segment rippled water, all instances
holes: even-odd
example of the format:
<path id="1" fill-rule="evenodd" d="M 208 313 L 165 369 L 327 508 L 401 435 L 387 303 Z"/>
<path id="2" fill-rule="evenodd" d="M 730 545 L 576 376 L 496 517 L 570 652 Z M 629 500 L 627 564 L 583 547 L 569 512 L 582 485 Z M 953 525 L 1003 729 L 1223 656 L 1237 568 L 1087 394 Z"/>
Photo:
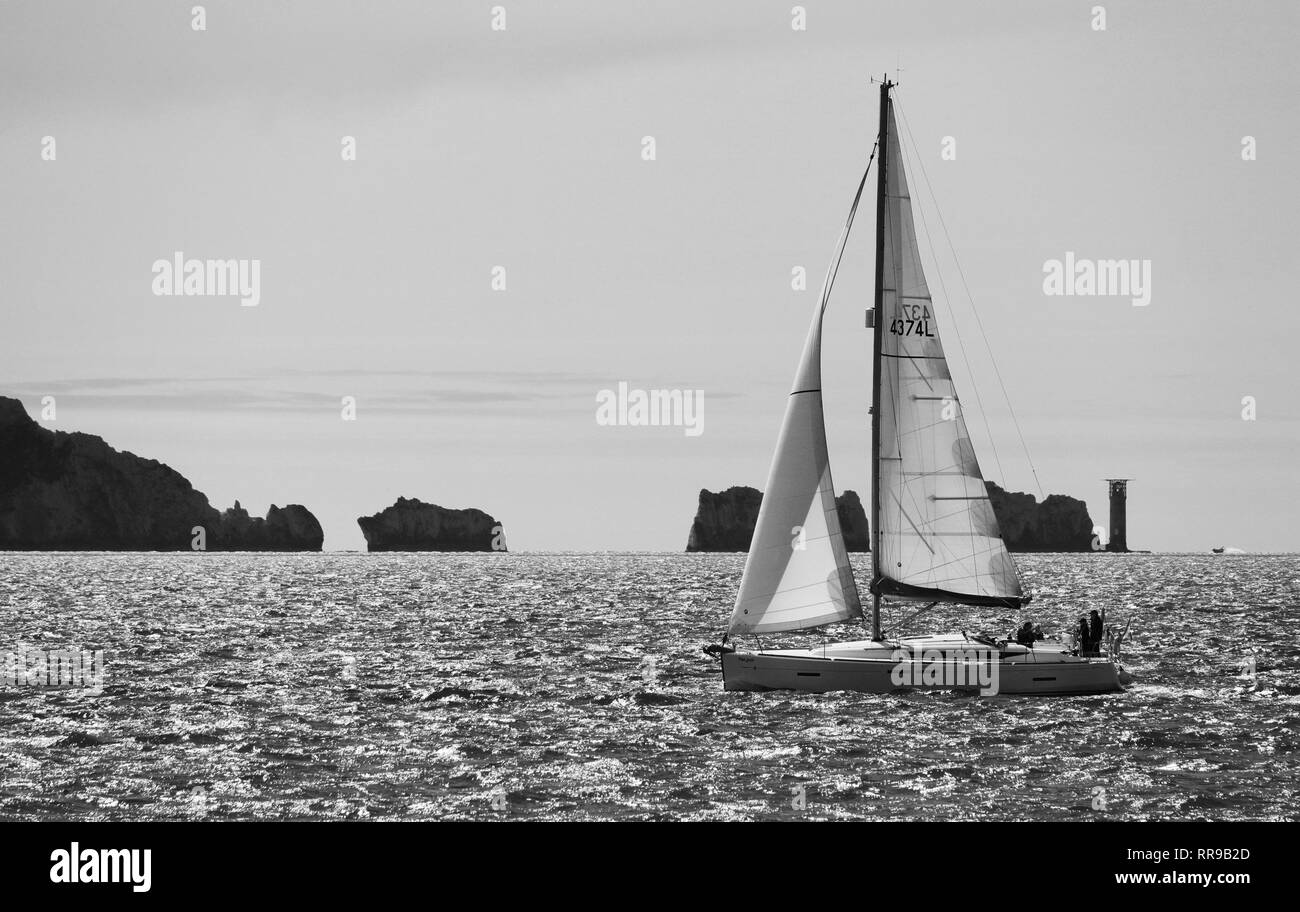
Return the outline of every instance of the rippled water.
<path id="1" fill-rule="evenodd" d="M 0 819 L 754 819 L 777 818 L 1257 819 L 1295 816 L 1297 785 L 1300 559 L 1294 556 L 1026 555 L 1018 560 L 1036 596 L 1030 616 L 1058 630 L 1086 610 L 1103 606 L 1134 619 L 1124 663 L 1137 679 L 1127 694 L 1071 698 L 979 698 L 934 692 L 886 696 L 723 693 L 716 663 L 700 652 L 724 627 L 743 563 L 742 555 L 574 554 L 0 554 L 0 649 L 74 647 L 106 650 L 103 693 L 0 685 Z M 1010 631 L 1021 618 L 962 608 L 927 616 L 917 628 Z M 836 638 L 860 638 L 862 630 L 845 627 Z"/>

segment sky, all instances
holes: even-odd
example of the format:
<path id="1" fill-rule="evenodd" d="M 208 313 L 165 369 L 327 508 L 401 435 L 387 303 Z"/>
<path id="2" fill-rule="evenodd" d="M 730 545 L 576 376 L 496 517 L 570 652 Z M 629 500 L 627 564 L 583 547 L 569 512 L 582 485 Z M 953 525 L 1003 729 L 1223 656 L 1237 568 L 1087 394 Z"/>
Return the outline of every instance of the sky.
<path id="1" fill-rule="evenodd" d="M 897 74 L 913 198 L 929 229 L 921 242 L 942 333 L 985 476 L 1012 490 L 1080 497 L 1104 526 L 1107 477 L 1129 477 L 1128 545 L 1158 551 L 1298 551 L 1296 445 L 1300 438 L 1294 273 L 1300 145 L 1300 10 L 1293 2 L 810 2 L 796 31 L 790 2 L 204 3 L 206 30 L 193 29 L 192 3 L 6 2 L 0 13 L 0 394 L 19 397 L 34 417 L 55 396 L 54 430 L 83 431 L 176 468 L 218 507 L 305 503 L 323 523 L 326 549 L 365 549 L 356 521 L 405 496 L 494 514 L 512 550 L 682 550 L 700 489 L 763 485 L 816 294 L 875 138 L 880 74 Z M 875 200 L 864 198 L 827 314 L 822 374 L 835 486 L 870 492 L 868 415 Z M 261 284 L 257 307 L 228 296 L 155 296 L 153 263 L 179 252 L 197 259 L 258 259 Z M 1044 264 L 1069 252 L 1080 258 L 1150 261 L 1151 300 L 1044 294 Z M 632 389 L 703 390 L 703 430 L 597 424 L 597 395 L 623 381 Z M 807 290 L 791 288 L 794 268 L 807 270 Z M 494 5 L 505 8 L 505 30 L 493 30 Z"/>

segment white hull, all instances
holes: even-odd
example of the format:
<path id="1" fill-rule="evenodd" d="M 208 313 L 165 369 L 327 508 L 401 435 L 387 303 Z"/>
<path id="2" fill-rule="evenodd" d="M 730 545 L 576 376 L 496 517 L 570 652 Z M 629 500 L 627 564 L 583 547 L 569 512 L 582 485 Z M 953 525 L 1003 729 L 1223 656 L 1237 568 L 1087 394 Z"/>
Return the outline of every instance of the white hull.
<path id="1" fill-rule="evenodd" d="M 991 694 L 1079 695 L 1122 691 L 1118 666 L 1111 660 L 1076 656 L 1060 643 L 1046 641 L 1027 648 L 1012 642 L 995 651 L 960 634 L 910 638 L 885 643 L 866 641 L 829 644 L 825 648 L 726 652 L 721 657 L 725 690 L 792 690 L 809 692 L 852 691 L 871 693 L 890 693 L 914 689 L 966 691 Z M 900 655 L 937 658 L 930 663 L 899 662 Z M 983 661 L 974 656 L 976 651 L 983 651 Z"/>

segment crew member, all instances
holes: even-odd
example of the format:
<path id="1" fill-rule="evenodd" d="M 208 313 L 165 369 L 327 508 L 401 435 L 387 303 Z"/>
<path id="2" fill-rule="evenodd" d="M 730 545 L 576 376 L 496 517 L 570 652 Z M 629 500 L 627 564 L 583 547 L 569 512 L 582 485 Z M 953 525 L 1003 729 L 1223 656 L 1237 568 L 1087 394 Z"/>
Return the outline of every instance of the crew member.
<path id="1" fill-rule="evenodd" d="M 1017 643 L 1027 646 L 1032 646 L 1038 636 L 1041 636 L 1041 631 L 1034 626 L 1030 621 L 1026 621 L 1017 632 L 1015 638 Z"/>

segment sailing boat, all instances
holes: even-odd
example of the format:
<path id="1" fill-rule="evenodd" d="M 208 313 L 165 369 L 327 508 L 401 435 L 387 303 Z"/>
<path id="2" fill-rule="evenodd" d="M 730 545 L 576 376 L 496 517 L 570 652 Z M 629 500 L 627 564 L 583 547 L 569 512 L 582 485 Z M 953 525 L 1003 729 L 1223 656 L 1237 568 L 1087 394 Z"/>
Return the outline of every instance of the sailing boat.
<path id="1" fill-rule="evenodd" d="M 881 599 L 1019 609 L 1029 602 L 1001 535 L 948 368 L 920 258 L 890 90 L 895 83 L 883 81 L 878 144 L 875 303 L 866 323 L 873 330 L 871 639 L 803 649 L 741 649 L 723 644 L 705 648 L 720 659 L 725 690 L 789 689 L 816 692 L 846 690 L 880 693 L 909 688 L 976 690 L 983 694 L 1085 694 L 1121 690 L 1116 662 L 1029 635 L 1027 644 L 965 633 L 887 638 L 881 632 Z M 809 629 L 864 616 L 839 524 L 824 427 L 821 375 L 822 323 L 831 288 L 867 178 L 864 173 L 824 285 L 796 373 L 728 632 L 729 637 Z"/>

